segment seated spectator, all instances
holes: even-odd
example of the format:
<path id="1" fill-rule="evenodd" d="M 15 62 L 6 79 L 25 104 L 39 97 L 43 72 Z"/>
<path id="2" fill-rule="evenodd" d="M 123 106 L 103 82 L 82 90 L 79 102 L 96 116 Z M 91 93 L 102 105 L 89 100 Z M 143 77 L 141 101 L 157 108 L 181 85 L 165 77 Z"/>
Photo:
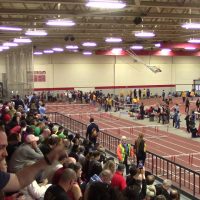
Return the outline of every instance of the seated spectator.
<path id="1" fill-rule="evenodd" d="M 127 176 L 126 182 L 128 186 L 138 184 L 136 185 L 141 185 L 142 179 L 142 173 L 140 172 L 143 172 L 143 169 L 139 169 L 134 165 L 132 165 L 130 169 L 130 174 L 131 175 Z"/>
<path id="2" fill-rule="evenodd" d="M 30 184 L 26 187 L 21 190 L 21 192 L 24 196 L 25 199 L 28 200 L 43 199 L 44 197 L 44 195 L 46 191 L 51 185 L 52 184 L 48 184 L 48 180 L 47 179 L 43 179 L 41 183 L 40 184 L 35 180 Z M 31 161 L 24 165 L 27 166 L 28 166 L 33 164 L 36 163 Z"/>
<path id="3" fill-rule="evenodd" d="M 120 163 L 118 166 L 117 170 L 113 176 L 111 181 L 111 185 L 113 188 L 117 188 L 118 189 L 121 191 L 125 189 L 126 187 L 126 182 L 123 176 L 124 171 L 125 169 L 125 165 Z"/>
<path id="4" fill-rule="evenodd" d="M 78 150 L 78 161 L 83 167 L 85 165 L 85 161 L 86 159 L 84 155 L 85 148 L 82 146 L 80 146 Z"/>
<path id="5" fill-rule="evenodd" d="M 45 141 L 47 139 L 48 139 L 51 134 L 51 132 L 49 128 L 44 128 L 42 132 L 39 136 L 39 139 L 41 143 Z"/>
<path id="6" fill-rule="evenodd" d="M 171 200 L 171 198 L 169 192 L 168 192 L 172 184 L 171 180 L 167 179 L 164 180 L 162 185 L 159 184 L 155 185 L 156 189 L 156 195 L 164 195 L 166 199 L 167 200 Z"/>
<path id="7" fill-rule="evenodd" d="M 40 139 L 31 134 L 26 137 L 26 141 L 24 144 L 20 145 L 18 149 L 14 152 L 11 158 L 8 167 L 9 165 L 9 171 L 12 172 L 16 172 L 23 168 L 24 164 L 30 161 L 35 161 L 40 159 L 43 158 L 43 155 L 39 148 L 37 144 L 37 141 Z"/>
<path id="8" fill-rule="evenodd" d="M 123 196 L 122 195 L 119 191 L 113 188 L 109 185 L 101 182 L 93 182 L 95 183 L 91 184 L 88 190 L 89 191 L 85 193 L 84 199 L 87 200 L 124 200 Z"/>
<path id="9" fill-rule="evenodd" d="M 65 169 L 62 174 L 58 182 L 58 184 L 50 186 L 47 190 L 44 197 L 44 200 L 54 200 L 52 199 L 59 200 L 69 200 L 69 197 L 67 193 L 72 187 L 74 183 L 76 180 L 76 174 L 74 170 L 70 169 Z"/>
<path id="10" fill-rule="evenodd" d="M 81 199 L 83 195 L 82 194 L 81 189 L 80 189 L 83 183 L 81 179 L 82 169 L 82 165 L 81 167 L 80 163 L 72 163 L 68 165 L 69 170 L 70 169 L 73 169 L 76 173 L 77 179 L 74 183 L 70 190 L 67 192 L 69 197 L 71 197 L 69 198 L 75 200 L 79 200 Z"/>
<path id="11" fill-rule="evenodd" d="M 104 164 L 103 169 L 104 170 L 110 170 L 112 174 L 114 174 L 116 170 L 116 166 L 114 161 L 113 160 L 109 160 Z"/>
<path id="12" fill-rule="evenodd" d="M 78 163 L 79 158 L 78 154 L 79 148 L 80 147 L 76 144 L 75 143 L 72 147 L 71 152 L 70 151 L 69 156 L 75 158 Z"/>
<path id="13" fill-rule="evenodd" d="M 170 194 L 171 200 L 180 200 L 180 193 L 176 190 L 174 189 L 170 191 Z"/>
<path id="14" fill-rule="evenodd" d="M 155 200 L 166 200 L 166 199 L 164 195 L 159 195 L 155 197 Z"/>
<path id="15" fill-rule="evenodd" d="M 134 181 L 131 185 L 127 186 L 123 192 L 125 197 L 128 199 L 126 200 L 132 200 L 132 199 L 136 200 L 140 200 L 145 198 L 146 194 L 146 184 L 145 173 L 145 169 L 143 168 L 144 169 L 140 170 L 142 181 L 139 182 L 141 183 L 135 182 Z"/>
<path id="16" fill-rule="evenodd" d="M 101 173 L 102 169 L 101 163 L 99 162 L 100 156 L 100 152 L 98 151 L 94 151 L 93 154 L 93 158 L 89 163 L 88 174 L 89 178 L 93 176 L 95 174 L 99 175 Z"/>
<path id="17" fill-rule="evenodd" d="M 152 175 L 148 175 L 146 179 L 147 188 L 146 192 L 146 196 L 149 200 L 150 199 L 156 196 L 156 189 L 154 184 L 155 178 L 156 177 Z"/>
<path id="18" fill-rule="evenodd" d="M 8 155 L 6 160 L 7 160 L 8 163 L 10 160 L 10 159 L 15 151 L 21 144 L 21 134 L 17 133 L 13 133 L 9 135 L 8 138 L 8 144 L 7 149 Z"/>

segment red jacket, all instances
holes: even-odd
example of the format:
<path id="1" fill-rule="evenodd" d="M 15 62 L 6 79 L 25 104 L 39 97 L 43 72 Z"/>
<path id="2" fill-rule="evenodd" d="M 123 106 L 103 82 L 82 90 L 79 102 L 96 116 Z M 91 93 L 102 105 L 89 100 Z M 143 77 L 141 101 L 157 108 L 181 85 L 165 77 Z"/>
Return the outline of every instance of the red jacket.
<path id="1" fill-rule="evenodd" d="M 127 185 L 126 186 L 126 181 L 122 174 L 121 173 L 117 171 L 113 176 L 112 180 L 111 181 L 111 185 L 112 187 L 117 188 L 121 191 L 125 189 Z"/>

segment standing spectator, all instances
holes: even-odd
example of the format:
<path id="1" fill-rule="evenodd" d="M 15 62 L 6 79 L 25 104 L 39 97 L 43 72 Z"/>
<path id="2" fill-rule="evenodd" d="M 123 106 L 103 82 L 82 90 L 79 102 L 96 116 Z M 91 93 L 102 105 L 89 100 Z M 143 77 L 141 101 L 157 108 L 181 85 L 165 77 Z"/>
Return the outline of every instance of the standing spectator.
<path id="1" fill-rule="evenodd" d="M 196 107 L 198 112 L 200 106 L 200 102 L 199 97 L 196 102 Z"/>
<path id="2" fill-rule="evenodd" d="M 178 110 L 177 112 L 175 124 L 175 128 L 179 129 L 180 127 L 180 112 Z"/>
<path id="3" fill-rule="evenodd" d="M 182 91 L 182 94 L 181 94 L 184 105 L 185 103 L 186 97 L 187 95 L 185 91 Z"/>
<path id="4" fill-rule="evenodd" d="M 170 188 L 172 184 L 171 180 L 167 179 L 164 180 L 162 185 L 159 184 L 155 185 L 156 189 L 156 195 L 164 195 L 166 199 L 167 200 L 171 200 L 171 198 L 169 192 Z"/>
<path id="5" fill-rule="evenodd" d="M 87 128 L 86 137 L 87 139 L 89 136 L 89 141 L 95 145 L 97 140 L 99 129 L 98 125 L 94 123 L 94 119 L 92 116 L 90 119 L 90 123 Z"/>
<path id="6" fill-rule="evenodd" d="M 139 96 L 139 98 L 140 100 L 142 95 L 140 94 L 142 93 L 140 88 L 138 92 Z"/>
<path id="7" fill-rule="evenodd" d="M 114 188 L 116 188 L 120 190 L 121 191 L 123 191 L 126 187 L 126 181 L 124 177 L 123 176 L 124 171 L 125 169 L 125 165 L 120 163 L 118 166 L 117 170 L 113 176 L 111 182 L 111 186 Z"/>
<path id="8" fill-rule="evenodd" d="M 190 103 L 188 98 L 186 98 L 185 107 L 185 112 L 188 113 L 189 111 Z"/>
<path id="9" fill-rule="evenodd" d="M 143 165 L 144 167 L 146 156 L 146 144 L 143 138 L 144 138 L 144 137 L 143 133 L 140 133 L 137 139 L 136 138 L 134 149 L 135 147 L 135 152 L 137 160 L 137 166 L 139 166 L 140 161 Z"/>
<path id="10" fill-rule="evenodd" d="M 187 132 L 190 133 L 190 115 L 188 113 L 185 118 L 186 124 Z"/>
<path id="11" fill-rule="evenodd" d="M 141 119 L 144 119 L 144 115 L 145 113 L 144 108 L 144 104 L 142 102 L 140 106 L 140 111 Z"/>
<path id="12" fill-rule="evenodd" d="M 165 91 L 163 89 L 162 94 L 162 100 L 165 101 Z"/>
<path id="13" fill-rule="evenodd" d="M 117 147 L 117 155 L 119 162 L 119 163 L 123 163 L 126 167 L 126 174 L 130 173 L 129 172 L 130 159 L 131 160 L 133 160 L 134 153 L 131 144 L 129 144 L 128 145 L 126 136 L 122 136 L 121 138 L 121 142 Z"/>

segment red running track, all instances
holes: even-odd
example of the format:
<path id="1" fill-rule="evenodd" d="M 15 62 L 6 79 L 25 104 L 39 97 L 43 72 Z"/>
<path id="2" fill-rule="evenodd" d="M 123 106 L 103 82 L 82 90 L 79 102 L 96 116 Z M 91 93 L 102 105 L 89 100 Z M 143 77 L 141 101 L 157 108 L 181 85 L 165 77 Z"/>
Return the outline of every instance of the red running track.
<path id="1" fill-rule="evenodd" d="M 139 128 L 141 127 L 133 128 L 130 127 L 143 126 L 138 122 L 134 122 L 120 118 L 108 113 L 99 113 L 95 107 L 88 105 L 77 105 L 61 104 L 52 106 L 50 103 L 47 107 L 47 112 L 56 112 L 61 113 L 67 115 L 72 114 L 69 116 L 78 121 L 87 124 L 89 121 L 89 119 L 92 115 L 95 119 L 95 122 L 98 124 L 100 129 L 105 129 L 104 131 L 114 136 L 119 138 L 123 135 L 126 135 L 131 141 L 133 144 L 139 132 L 144 132 L 148 151 L 152 152 L 158 155 L 165 157 L 178 163 L 188 168 L 195 170 L 200 170 L 200 147 L 199 142 L 193 141 L 194 140 L 184 138 L 167 132 L 167 127 L 162 127 L 162 131 L 159 127 L 149 127 Z M 88 114 L 92 112 L 94 114 Z M 130 128 L 123 128 L 128 127 Z M 195 154 L 192 156 L 190 155 Z"/>

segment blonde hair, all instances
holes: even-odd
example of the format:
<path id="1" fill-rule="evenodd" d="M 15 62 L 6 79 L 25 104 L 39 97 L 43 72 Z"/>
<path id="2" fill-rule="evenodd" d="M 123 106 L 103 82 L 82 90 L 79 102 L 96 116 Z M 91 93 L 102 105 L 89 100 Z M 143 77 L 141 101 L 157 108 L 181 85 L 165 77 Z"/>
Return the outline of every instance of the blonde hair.
<path id="1" fill-rule="evenodd" d="M 108 160 L 104 165 L 103 170 L 109 170 L 114 174 L 116 170 L 116 166 L 114 161 L 112 160 Z"/>

